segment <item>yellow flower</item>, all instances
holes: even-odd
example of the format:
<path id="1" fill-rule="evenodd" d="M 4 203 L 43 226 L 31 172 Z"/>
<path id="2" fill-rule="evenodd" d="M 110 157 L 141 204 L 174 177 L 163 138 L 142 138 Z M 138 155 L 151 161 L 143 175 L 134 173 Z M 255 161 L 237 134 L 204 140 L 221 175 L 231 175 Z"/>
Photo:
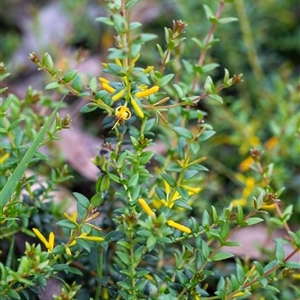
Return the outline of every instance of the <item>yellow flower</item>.
<path id="1" fill-rule="evenodd" d="M 240 163 L 239 168 L 241 172 L 246 172 L 254 162 L 253 158 L 250 156 L 249 156 Z"/>
<path id="2" fill-rule="evenodd" d="M 140 198 L 139 197 L 138 201 L 141 206 L 143 209 L 149 216 L 154 217 L 155 217 L 155 214 L 149 206 L 144 199 Z"/>
<path id="3" fill-rule="evenodd" d="M 131 117 L 131 113 L 127 106 L 120 106 L 116 108 L 115 113 L 116 118 L 115 122 L 116 122 L 112 129 L 113 130 L 119 123 L 123 124 L 123 122 L 127 120 Z"/>
<path id="4" fill-rule="evenodd" d="M 115 91 L 116 90 L 107 83 L 103 82 L 102 84 L 102 88 L 110 93 L 114 93 Z"/>
<path id="5" fill-rule="evenodd" d="M 266 150 L 272 150 L 278 143 L 278 137 L 274 136 L 272 137 L 266 141 L 264 147 L 265 145 Z"/>
<path id="6" fill-rule="evenodd" d="M 172 220 L 168 220 L 167 223 L 169 226 L 177 229 L 181 231 L 189 234 L 190 232 L 191 234 L 191 229 L 174 221 Z"/>
<path id="7" fill-rule="evenodd" d="M 0 159 L 0 164 L 2 164 L 9 158 L 10 154 L 8 153 L 6 153 L 3 155 L 2 156 Z"/>
<path id="8" fill-rule="evenodd" d="M 140 118 L 144 118 L 144 114 L 142 110 L 136 100 L 130 95 L 131 101 L 131 103 L 136 113 Z"/>
<path id="9" fill-rule="evenodd" d="M 157 86 L 153 86 L 152 88 L 144 90 L 145 91 L 138 92 L 134 95 L 138 98 L 143 98 L 155 93 L 159 90 L 159 87 Z"/>
<path id="10" fill-rule="evenodd" d="M 49 236 L 49 240 L 47 241 L 46 239 L 38 229 L 34 228 L 32 228 L 32 229 L 35 234 L 42 242 L 48 250 L 49 253 L 53 252 L 54 246 L 55 237 L 53 232 L 50 232 Z"/>
<path id="11" fill-rule="evenodd" d="M 178 191 L 175 191 L 175 192 L 171 198 L 170 196 L 170 192 L 171 192 L 169 184 L 165 181 L 164 182 L 166 195 L 166 199 L 164 199 L 160 200 L 160 203 L 165 206 L 169 206 L 169 208 L 172 208 L 174 205 L 174 203 L 176 200 L 181 198 L 181 196 Z M 201 188 L 195 188 L 185 185 L 179 185 L 187 191 L 189 196 L 196 194 L 200 192 Z M 156 200 L 155 202 L 156 206 L 158 203 Z M 160 205 L 157 206 L 160 207 Z"/>
<path id="12" fill-rule="evenodd" d="M 146 74 L 151 72 L 154 68 L 153 66 L 148 66 L 147 68 L 143 70 L 143 73 Z"/>
<path id="13" fill-rule="evenodd" d="M 67 255 L 71 256 L 72 254 L 70 249 L 68 248 L 70 247 L 67 247 L 65 248 Z"/>
<path id="14" fill-rule="evenodd" d="M 77 225 L 78 225 L 77 222 L 77 214 L 75 210 L 72 214 L 72 216 L 71 216 L 68 214 L 64 212 L 63 214 L 65 217 L 66 218 L 73 223 Z"/>
<path id="15" fill-rule="evenodd" d="M 121 90 L 112 96 L 111 100 L 114 102 L 118 100 L 123 97 L 124 93 L 125 93 L 126 89 L 123 89 Z"/>
<path id="16" fill-rule="evenodd" d="M 238 199 L 236 199 L 232 201 L 233 206 L 236 207 L 239 205 L 243 207 L 247 205 L 247 200 L 242 198 Z"/>
<path id="17" fill-rule="evenodd" d="M 236 199 L 232 201 L 233 206 L 236 207 L 238 204 L 242 206 L 246 206 L 247 205 L 247 201 L 249 197 L 252 193 L 255 187 L 255 179 L 252 177 L 245 178 L 243 175 L 239 174 L 241 176 L 237 176 L 238 178 L 244 182 L 245 186 L 242 192 L 242 196 L 240 199 Z"/>
<path id="18" fill-rule="evenodd" d="M 77 238 L 86 240 L 100 242 L 104 241 L 104 238 L 103 237 L 89 236 L 88 236 L 86 232 L 84 232 L 79 236 Z"/>

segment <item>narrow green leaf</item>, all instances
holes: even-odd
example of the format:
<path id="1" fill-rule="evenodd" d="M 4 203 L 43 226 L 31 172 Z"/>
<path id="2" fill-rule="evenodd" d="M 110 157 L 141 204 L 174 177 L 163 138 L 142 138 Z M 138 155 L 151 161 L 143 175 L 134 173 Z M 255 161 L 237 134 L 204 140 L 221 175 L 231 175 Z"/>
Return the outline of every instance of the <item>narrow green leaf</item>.
<path id="1" fill-rule="evenodd" d="M 279 262 L 282 262 L 284 260 L 285 256 L 284 248 L 283 247 L 282 243 L 278 240 L 274 241 L 276 242 L 275 254 L 276 258 Z"/>
<path id="2" fill-rule="evenodd" d="M 0 207 L 4 207 L 9 200 L 28 166 L 28 165 L 35 153 L 43 139 L 45 134 L 50 126 L 55 117 L 58 110 L 62 103 L 65 96 L 61 100 L 57 105 L 57 106 L 46 121 L 44 125 L 36 137 L 18 165 L 0 192 Z"/>
<path id="3" fill-rule="evenodd" d="M 245 276 L 243 268 L 238 264 L 236 264 L 237 279 L 240 285 L 241 283 L 241 286 L 244 282 L 246 277 Z"/>

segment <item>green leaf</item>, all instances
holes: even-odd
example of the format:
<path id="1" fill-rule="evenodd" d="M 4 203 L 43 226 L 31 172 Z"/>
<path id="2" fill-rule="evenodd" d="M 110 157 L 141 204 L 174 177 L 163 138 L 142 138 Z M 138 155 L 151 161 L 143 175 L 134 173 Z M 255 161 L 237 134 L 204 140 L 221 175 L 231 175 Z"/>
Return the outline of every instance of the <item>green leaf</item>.
<path id="1" fill-rule="evenodd" d="M 279 262 L 282 262 L 284 260 L 285 256 L 284 248 L 283 247 L 282 243 L 278 240 L 274 241 L 276 242 L 275 254 L 276 258 Z"/>
<path id="2" fill-rule="evenodd" d="M 250 218 L 246 221 L 248 225 L 249 226 L 254 225 L 264 221 L 264 219 L 256 217 L 252 217 L 254 218 Z"/>
<path id="3" fill-rule="evenodd" d="M 222 96 L 221 98 L 219 95 L 215 94 L 210 94 L 209 97 L 210 98 L 222 104 L 223 102 Z"/>
<path id="4" fill-rule="evenodd" d="M 126 253 L 119 251 L 114 252 L 117 254 L 117 255 L 125 265 L 128 265 L 126 266 L 130 265 L 131 261 L 129 255 L 126 254 Z"/>
<path id="5" fill-rule="evenodd" d="M 8 296 L 12 299 L 21 299 L 20 295 L 14 290 L 13 289 L 9 289 L 8 291 L 7 289 L 7 296 Z M 5 298 L 7 297 L 3 298 L 3 299 L 7 299 Z"/>
<path id="6" fill-rule="evenodd" d="M 24 120 L 24 118 L 18 118 L 18 119 L 12 122 L 9 126 L 7 130 L 8 132 L 15 128 L 20 122 Z"/>
<path id="7" fill-rule="evenodd" d="M 178 207 L 180 207 L 185 209 L 192 210 L 192 208 L 186 201 L 180 200 L 176 200 L 174 204 Z"/>
<path id="8" fill-rule="evenodd" d="M 5 184 L 3 188 L 0 192 L 0 206 L 3 208 L 10 199 L 21 179 L 24 173 L 27 168 L 29 163 L 39 147 L 44 137 L 45 133 L 46 133 L 55 117 L 58 110 L 62 103 L 65 96 L 61 100 L 57 105 L 57 106 L 46 121 L 45 124 L 39 132 L 29 148 L 19 163 L 14 171 Z"/>
<path id="9" fill-rule="evenodd" d="M 246 277 L 245 276 L 243 268 L 238 264 L 236 264 L 237 279 L 240 285 L 241 283 L 241 286 L 244 282 Z"/>
<path id="10" fill-rule="evenodd" d="M 166 173 L 161 173 L 161 177 L 163 177 L 163 178 L 171 187 L 175 187 L 176 186 L 176 182 L 174 178 L 170 175 Z"/>
<path id="11" fill-rule="evenodd" d="M 202 225 L 206 230 L 209 229 L 210 223 L 210 217 L 207 211 L 208 210 L 204 210 L 202 216 Z"/>
<path id="12" fill-rule="evenodd" d="M 128 29 L 128 24 L 126 18 L 125 18 L 119 14 L 114 14 L 112 17 L 115 26 L 118 33 L 126 33 L 126 32 Z"/>
<path id="13" fill-rule="evenodd" d="M 256 269 L 261 277 L 262 275 L 263 277 L 264 271 L 263 267 L 259 262 L 255 261 L 253 262 L 256 267 Z"/>
<path id="14" fill-rule="evenodd" d="M 259 277 L 258 280 L 261 284 L 264 288 L 268 283 L 268 279 L 267 278 Z"/>
<path id="15" fill-rule="evenodd" d="M 150 236 L 149 236 L 146 243 L 146 247 L 148 248 L 148 251 L 151 251 L 154 247 L 157 241 L 156 237 L 152 235 Z"/>
<path id="16" fill-rule="evenodd" d="M 62 79 L 65 83 L 68 83 L 74 79 L 78 71 L 76 70 L 72 70 L 70 71 L 66 74 L 65 75 Z"/>
<path id="17" fill-rule="evenodd" d="M 208 20 L 213 17 L 214 17 L 214 15 L 210 7 L 204 4 L 203 6 L 205 13 L 206 17 Z"/>
<path id="18" fill-rule="evenodd" d="M 76 229 L 78 226 L 74 223 L 68 220 L 62 220 L 56 223 L 56 224 L 61 227 L 71 229 Z"/>
<path id="19" fill-rule="evenodd" d="M 93 111 L 97 109 L 97 105 L 91 102 L 92 103 L 88 103 L 83 106 L 80 110 L 80 113 L 88 113 Z"/>
<path id="20" fill-rule="evenodd" d="M 139 39 L 141 43 L 145 43 L 155 39 L 157 39 L 157 35 L 156 34 L 148 33 L 143 33 L 139 35 Z"/>
<path id="21" fill-rule="evenodd" d="M 85 195 L 79 194 L 81 193 L 74 192 L 73 194 L 74 196 L 83 207 L 88 208 L 90 204 L 90 203 L 89 199 L 84 196 Z"/>
<path id="22" fill-rule="evenodd" d="M 244 217 L 242 206 L 238 204 L 237 209 L 237 222 L 238 224 L 242 222 Z"/>
<path id="23" fill-rule="evenodd" d="M 147 164 L 150 160 L 153 157 L 154 153 L 153 151 L 145 151 L 147 152 L 143 152 L 140 157 L 140 164 L 143 165 Z"/>
<path id="24" fill-rule="evenodd" d="M 188 139 L 192 139 L 193 137 L 193 135 L 191 131 L 185 128 L 179 127 L 173 127 L 173 130 L 180 136 L 184 137 Z"/>
<path id="25" fill-rule="evenodd" d="M 235 241 L 227 241 L 223 243 L 223 246 L 234 247 L 238 246 L 239 248 L 241 245 L 239 242 Z"/>
<path id="26" fill-rule="evenodd" d="M 288 234 L 292 237 L 293 241 L 298 248 L 300 248 L 300 236 L 298 232 L 298 235 L 295 233 L 291 231 L 289 231 Z"/>
<path id="27" fill-rule="evenodd" d="M 96 194 L 91 198 L 91 202 L 94 207 L 97 207 L 101 205 L 104 199 L 102 193 L 98 193 Z"/>
<path id="28" fill-rule="evenodd" d="M 209 76 L 207 76 L 207 77 L 204 84 L 204 89 L 206 93 L 210 94 L 214 92 L 215 88 L 211 77 Z"/>
<path id="29" fill-rule="evenodd" d="M 71 86 L 78 92 L 80 93 L 81 92 L 83 88 L 83 84 L 82 81 L 81 76 L 77 75 L 73 81 Z"/>
<path id="30" fill-rule="evenodd" d="M 57 88 L 61 86 L 61 84 L 57 82 L 53 82 L 51 83 L 50 83 L 45 86 L 45 90 L 53 89 Z"/>
<path id="31" fill-rule="evenodd" d="M 164 86 L 168 84 L 172 79 L 174 76 L 174 74 L 169 74 L 164 76 L 160 79 L 159 80 L 158 85 L 160 86 Z"/>
<path id="32" fill-rule="evenodd" d="M 219 64 L 215 63 L 209 63 L 211 64 L 207 64 L 203 66 L 202 67 L 202 72 L 204 73 L 208 73 L 217 68 L 218 66 L 219 68 Z"/>
<path id="33" fill-rule="evenodd" d="M 98 83 L 96 77 L 92 77 L 89 83 L 89 88 L 94 92 L 96 91 L 98 87 Z"/>
<path id="34" fill-rule="evenodd" d="M 131 22 L 130 25 L 130 31 L 131 31 L 142 26 L 143 25 L 139 22 Z"/>
<path id="35" fill-rule="evenodd" d="M 230 258 L 234 256 L 232 253 L 226 252 L 220 252 L 216 253 L 212 258 L 211 257 L 212 261 L 217 261 L 224 260 Z"/>
<path id="36" fill-rule="evenodd" d="M 138 183 L 139 178 L 139 174 L 133 174 L 135 175 L 131 176 L 128 182 L 128 186 L 129 188 L 131 187 L 135 187 Z"/>
<path id="37" fill-rule="evenodd" d="M 14 97 L 14 95 L 13 94 L 9 94 L 2 104 L 1 107 L 0 111 L 3 112 L 5 112 L 8 108 L 8 106 L 9 108 Z"/>
<path id="38" fill-rule="evenodd" d="M 218 19 L 218 22 L 222 24 L 226 24 L 232 22 L 238 21 L 238 18 L 232 17 L 225 17 L 227 18 L 222 18 Z"/>
<path id="39" fill-rule="evenodd" d="M 114 25 L 114 22 L 110 19 L 112 18 L 106 17 L 99 17 L 94 20 L 98 22 L 99 22 L 112 26 Z"/>
<path id="40" fill-rule="evenodd" d="M 213 136 L 213 134 L 214 136 L 216 132 L 211 130 L 207 130 L 203 132 L 198 139 L 198 141 L 203 141 L 207 140 Z"/>
<path id="41" fill-rule="evenodd" d="M 289 261 L 285 263 L 285 267 L 295 269 L 300 269 L 300 266 L 299 262 L 291 261 Z"/>
<path id="42" fill-rule="evenodd" d="M 174 89 L 175 89 L 177 94 L 180 100 L 181 99 L 184 97 L 185 97 L 185 93 L 179 85 L 175 84 L 173 84 Z"/>
<path id="43" fill-rule="evenodd" d="M 52 58 L 49 54 L 50 53 L 45 53 L 42 59 L 42 64 L 44 67 L 45 65 L 47 69 L 51 72 L 54 70 L 54 64 Z"/>

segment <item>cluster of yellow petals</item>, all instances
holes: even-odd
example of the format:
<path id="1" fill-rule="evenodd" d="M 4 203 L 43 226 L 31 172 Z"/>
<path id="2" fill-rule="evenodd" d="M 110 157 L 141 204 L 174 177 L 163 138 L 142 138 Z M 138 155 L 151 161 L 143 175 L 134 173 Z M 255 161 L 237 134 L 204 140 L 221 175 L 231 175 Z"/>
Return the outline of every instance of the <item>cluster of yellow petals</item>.
<path id="1" fill-rule="evenodd" d="M 125 75 L 123 78 L 124 84 L 122 85 L 120 84 L 121 89 L 112 87 L 109 81 L 105 78 L 99 77 L 103 89 L 111 94 L 111 99 L 113 103 L 121 99 L 127 98 L 126 99 L 132 106 L 137 116 L 144 119 L 144 113 L 141 105 L 138 99 L 142 99 L 154 94 L 159 90 L 159 86 L 154 86 L 150 88 L 144 84 L 140 85 L 137 89 L 139 91 L 131 93 L 131 88 L 128 84 L 128 79 Z M 142 72 L 145 74 L 151 72 L 154 68 L 153 66 L 149 66 Z M 115 63 L 122 68 L 122 63 L 119 59 L 115 59 Z M 139 55 L 131 61 L 132 67 L 138 59 Z M 115 115 L 120 118 L 119 108 L 116 108 Z M 108 66 L 106 63 L 102 63 L 103 67 L 108 68 Z M 126 120 L 126 117 L 121 119 Z M 116 123 L 113 129 L 118 124 Z M 131 117 L 131 112 L 129 117 Z"/>
<path id="2" fill-rule="evenodd" d="M 168 226 L 172 227 L 181 231 L 185 233 L 189 234 L 192 232 L 191 229 L 172 220 L 167 220 L 167 222 Z M 147 203 L 143 198 L 139 198 L 138 201 L 142 208 L 150 217 L 155 218 L 156 216 L 155 214 Z"/>
<path id="3" fill-rule="evenodd" d="M 70 256 L 72 255 L 70 248 L 76 244 L 76 239 L 83 239 L 89 241 L 101 242 L 105 240 L 104 239 L 103 237 L 94 236 L 90 236 L 85 232 L 83 232 L 78 236 L 71 242 L 70 242 L 66 244 L 65 248 L 66 253 Z M 55 236 L 53 232 L 50 232 L 48 240 L 47 240 L 39 230 L 35 228 L 32 228 L 32 229 L 34 233 L 41 241 L 44 244 L 50 254 L 53 250 L 55 245 Z M 66 218 L 67 219 L 73 223 L 77 225 L 78 225 L 77 220 L 77 213 L 75 212 L 74 211 L 72 215 L 66 214 L 68 213 L 63 213 Z M 97 212 L 90 217 L 90 219 L 94 218 L 97 214 Z"/>
<path id="4" fill-rule="evenodd" d="M 38 229 L 34 228 L 32 229 L 35 234 L 42 242 L 48 250 L 49 254 L 50 253 L 53 251 L 54 247 L 55 237 L 53 232 L 50 232 L 48 240 L 46 239 Z"/>

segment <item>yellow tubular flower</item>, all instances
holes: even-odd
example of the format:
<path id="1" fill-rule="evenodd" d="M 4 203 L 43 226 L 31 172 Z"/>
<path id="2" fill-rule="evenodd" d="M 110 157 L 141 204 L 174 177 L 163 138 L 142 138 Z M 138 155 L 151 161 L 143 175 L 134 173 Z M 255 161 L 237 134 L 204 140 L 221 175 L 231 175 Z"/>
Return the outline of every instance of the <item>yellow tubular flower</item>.
<path id="1" fill-rule="evenodd" d="M 82 239 L 92 241 L 101 242 L 105 239 L 101 237 L 91 236 L 87 236 L 87 234 L 88 233 L 84 232 L 79 236 L 76 238 L 80 238 Z"/>
<path id="2" fill-rule="evenodd" d="M 48 252 L 50 252 L 51 253 L 54 248 L 54 243 L 55 237 L 53 232 L 50 232 L 49 237 L 49 241 L 46 240 L 46 239 L 38 229 L 34 228 L 32 228 L 32 229 L 35 234 L 42 242 L 48 250 Z"/>
<path id="3" fill-rule="evenodd" d="M 2 164 L 9 158 L 10 154 L 9 153 L 5 153 L 0 159 L 0 164 Z"/>
<path id="4" fill-rule="evenodd" d="M 120 60 L 121 59 L 116 58 L 115 61 L 115 62 L 118 66 L 122 66 L 122 64 Z"/>
<path id="5" fill-rule="evenodd" d="M 66 247 L 65 249 L 68 256 L 71 256 L 72 254 L 69 248 L 70 247 Z"/>
<path id="6" fill-rule="evenodd" d="M 159 87 L 157 86 L 153 86 L 153 87 L 144 91 L 138 92 L 134 95 L 138 98 L 143 98 L 155 93 L 159 90 Z"/>
<path id="7" fill-rule="evenodd" d="M 143 70 L 143 73 L 146 74 L 151 72 L 154 68 L 154 66 L 148 66 L 147 68 Z"/>
<path id="8" fill-rule="evenodd" d="M 107 83 L 103 82 L 102 84 L 102 88 L 107 91 L 111 93 L 114 93 L 115 91 L 116 90 Z"/>
<path id="9" fill-rule="evenodd" d="M 138 201 L 141 206 L 143 209 L 149 216 L 154 217 L 155 217 L 155 213 L 152 210 L 148 205 L 144 199 L 140 198 L 139 197 Z"/>
<path id="10" fill-rule="evenodd" d="M 134 98 L 131 95 L 131 103 L 136 113 L 140 118 L 144 118 L 144 114 L 142 110 Z"/>
<path id="11" fill-rule="evenodd" d="M 111 100 L 114 102 L 118 100 L 123 97 L 124 94 L 126 89 L 123 89 L 119 91 L 119 92 L 112 96 Z"/>
<path id="12" fill-rule="evenodd" d="M 63 214 L 65 217 L 67 219 L 73 223 L 77 225 L 77 215 L 76 211 L 72 213 L 72 216 L 68 215 L 67 213 L 63 213 Z"/>
<path id="13" fill-rule="evenodd" d="M 241 172 L 245 172 L 250 169 L 250 164 L 251 166 L 254 162 L 253 158 L 250 156 L 249 156 L 240 163 L 239 168 Z"/>
<path id="14" fill-rule="evenodd" d="M 266 141 L 265 146 L 266 150 L 270 150 L 274 148 L 278 143 L 278 137 L 274 136 L 272 137 Z"/>
<path id="15" fill-rule="evenodd" d="M 177 229 L 185 233 L 191 234 L 189 233 L 191 233 L 191 229 L 174 221 L 172 220 L 168 220 L 167 223 L 169 226 Z"/>
<path id="16" fill-rule="evenodd" d="M 107 78 L 99 77 L 99 81 L 102 83 L 107 83 L 108 85 L 109 81 L 110 80 L 105 79 Z"/>
<path id="17" fill-rule="evenodd" d="M 121 106 L 116 108 L 115 114 L 117 118 L 123 120 L 127 120 L 131 117 L 131 113 L 129 109 L 127 109 L 129 108 L 125 106 Z"/>

